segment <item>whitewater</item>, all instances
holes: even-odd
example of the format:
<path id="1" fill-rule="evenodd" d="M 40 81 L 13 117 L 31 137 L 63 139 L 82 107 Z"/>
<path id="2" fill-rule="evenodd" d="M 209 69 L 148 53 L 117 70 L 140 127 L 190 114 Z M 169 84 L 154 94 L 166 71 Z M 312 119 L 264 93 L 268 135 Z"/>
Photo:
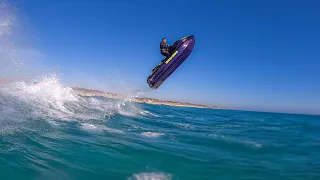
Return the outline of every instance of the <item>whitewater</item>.
<path id="1" fill-rule="evenodd" d="M 105 179 L 151 180 L 220 179 L 252 179 L 267 180 L 272 179 L 291 180 L 320 179 L 320 116 L 267 113 L 227 110 L 188 108 L 190 107 L 174 107 L 163 105 L 154 105 L 132 102 L 132 98 L 141 95 L 145 91 L 133 92 L 128 98 L 120 99 L 110 99 L 103 97 L 81 97 L 70 87 L 62 83 L 57 75 L 47 72 L 40 75 L 33 76 L 33 67 L 37 66 L 17 57 L 18 48 L 11 38 L 14 32 L 14 26 L 17 18 L 8 4 L 2 3 L 0 7 L 0 64 L 1 76 L 5 78 L 20 77 L 28 77 L 28 79 L 18 79 L 9 83 L 0 84 L 0 179 L 21 179 L 26 180 L 43 179 L 47 180 L 66 179 L 70 180 Z"/>

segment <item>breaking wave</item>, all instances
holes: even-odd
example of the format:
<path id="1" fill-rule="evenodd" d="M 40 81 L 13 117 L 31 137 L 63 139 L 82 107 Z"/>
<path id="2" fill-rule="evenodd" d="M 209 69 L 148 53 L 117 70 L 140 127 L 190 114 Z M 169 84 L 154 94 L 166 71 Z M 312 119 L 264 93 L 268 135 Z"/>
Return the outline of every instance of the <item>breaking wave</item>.
<path id="1" fill-rule="evenodd" d="M 137 116 L 144 113 L 135 103 L 121 99 L 114 99 L 106 100 L 105 98 L 91 97 L 84 97 L 80 96 L 71 88 L 62 85 L 56 76 L 42 78 L 39 82 L 31 83 L 20 81 L 14 82 L 0 87 L 0 109 L 1 113 L 9 115 L 13 113 L 23 116 L 29 116 L 43 118 L 48 118 L 66 120 L 77 120 L 106 119 L 117 113 L 127 116 Z"/>

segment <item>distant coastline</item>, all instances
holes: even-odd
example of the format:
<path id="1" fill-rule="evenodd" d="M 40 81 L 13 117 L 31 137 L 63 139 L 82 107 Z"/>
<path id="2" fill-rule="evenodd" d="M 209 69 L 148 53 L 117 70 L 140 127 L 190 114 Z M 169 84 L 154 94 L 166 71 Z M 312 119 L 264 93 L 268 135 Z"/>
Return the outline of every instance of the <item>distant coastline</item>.
<path id="1" fill-rule="evenodd" d="M 216 106 L 210 106 L 199 104 L 190 103 L 186 102 L 177 102 L 173 101 L 161 100 L 153 98 L 133 98 L 132 101 L 139 103 L 153 104 L 158 105 L 166 105 L 171 106 L 188 107 L 201 108 L 220 109 L 227 109 L 222 107 Z M 89 89 L 76 87 L 72 87 L 73 91 L 77 94 L 81 96 L 86 96 L 84 97 L 93 96 L 98 96 L 115 99 L 122 99 L 127 98 L 118 94 L 107 92 L 96 90 Z M 4 78 L 0 78 L 0 84 L 7 84 L 12 82 L 14 82 Z"/>
<path id="2" fill-rule="evenodd" d="M 171 106 L 188 107 L 201 108 L 220 109 L 225 109 L 225 108 L 217 106 L 209 106 L 200 104 L 196 104 L 185 102 L 177 102 L 173 101 L 161 100 L 153 98 L 134 98 L 131 100 L 135 101 L 133 102 L 150 104 L 161 105 L 166 105 Z M 100 96 L 108 98 L 117 99 L 121 99 L 125 97 L 123 97 L 117 94 L 108 92 L 105 92 L 97 90 L 86 89 L 84 88 L 73 87 L 72 89 L 79 95 L 82 96 Z"/>
<path id="3" fill-rule="evenodd" d="M 0 78 L 0 84 L 7 84 L 11 82 L 10 80 L 4 78 Z"/>

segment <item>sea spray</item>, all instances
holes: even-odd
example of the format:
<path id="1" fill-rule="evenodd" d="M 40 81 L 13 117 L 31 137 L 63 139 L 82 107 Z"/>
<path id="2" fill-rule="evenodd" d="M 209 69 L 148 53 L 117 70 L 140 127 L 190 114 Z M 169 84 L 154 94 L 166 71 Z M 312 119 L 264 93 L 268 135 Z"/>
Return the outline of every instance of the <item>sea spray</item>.
<path id="1" fill-rule="evenodd" d="M 117 105 L 119 110 L 118 112 L 123 115 L 130 116 L 135 116 L 144 115 L 146 114 L 145 111 L 144 111 L 140 109 L 138 104 L 135 103 L 135 98 L 150 91 L 150 89 L 139 89 L 132 91 L 128 94 L 123 95 Z M 134 112 L 126 110 L 128 108 L 132 110 L 134 110 Z"/>
<path id="2" fill-rule="evenodd" d="M 10 104 L 11 108 L 15 109 L 18 104 L 23 104 L 33 116 L 57 118 L 63 119 L 76 120 L 103 119 L 112 116 L 115 112 L 128 116 L 135 116 L 141 113 L 139 108 L 135 103 L 122 99 L 108 101 L 99 99 L 98 97 L 83 97 L 78 95 L 72 88 L 62 85 L 57 77 L 53 76 L 45 77 L 38 82 L 27 83 L 23 81 L 19 81 L 0 87 L 0 90 L 2 101 L 10 100 L 10 103 L 3 102 L 1 106 L 7 106 Z"/>
<path id="3" fill-rule="evenodd" d="M 0 42 L 2 42 L 11 34 L 13 26 L 14 26 L 16 19 L 14 15 L 12 7 L 9 4 L 5 2 L 0 2 Z"/>
<path id="4" fill-rule="evenodd" d="M 51 68 L 45 67 L 44 63 L 41 58 L 44 56 L 43 52 L 35 47 L 29 37 L 28 31 L 22 27 L 24 23 L 19 20 L 19 16 L 17 11 L 14 7 L 9 4 L 9 1 L 1 1 L 0 4 L 0 77 L 9 79 L 22 80 L 31 80 L 37 77 L 42 77 L 49 74 L 48 72 L 52 71 Z M 29 41 L 25 41 L 26 38 Z"/>
<path id="5" fill-rule="evenodd" d="M 9 69 L 12 70 L 11 66 L 14 66 L 14 71 L 18 71 L 19 66 L 20 62 L 13 57 L 13 55 L 15 51 L 14 44 L 12 40 L 12 33 L 14 25 L 15 25 L 16 19 L 11 6 L 6 2 L 2 1 L 1 3 L 0 1 L 0 75 L 4 76 L 8 74 L 9 73 Z"/>
<path id="6" fill-rule="evenodd" d="M 14 27 L 18 24 L 18 19 L 13 7 L 6 1 L 0 2 L 0 77 L 13 80 L 15 82 L 5 85 L 0 85 L 0 111 L 8 115 L 10 112 L 25 117 L 34 117 L 55 119 L 74 120 L 84 121 L 92 119 L 109 119 L 113 114 L 118 113 L 129 116 L 134 116 L 142 111 L 132 102 L 127 98 L 116 100 L 105 101 L 95 97 L 81 97 L 71 88 L 62 84 L 61 81 L 54 71 L 48 70 L 49 68 L 41 66 L 42 60 L 34 60 L 41 57 L 41 52 L 28 44 L 22 48 L 16 42 L 17 38 L 15 33 L 23 33 L 14 31 Z"/>

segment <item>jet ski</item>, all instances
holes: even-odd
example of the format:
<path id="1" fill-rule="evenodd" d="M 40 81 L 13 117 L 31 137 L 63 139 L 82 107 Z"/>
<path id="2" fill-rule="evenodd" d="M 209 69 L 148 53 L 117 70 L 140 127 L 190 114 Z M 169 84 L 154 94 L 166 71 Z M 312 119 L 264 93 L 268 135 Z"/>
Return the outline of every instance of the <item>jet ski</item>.
<path id="1" fill-rule="evenodd" d="M 150 88 L 156 89 L 174 72 L 188 57 L 191 53 L 193 49 L 195 44 L 195 40 L 193 35 L 186 37 L 184 37 L 176 41 L 175 42 L 171 47 L 169 51 L 171 55 L 171 56 L 162 60 L 160 64 L 153 68 L 152 73 L 147 79 L 147 83 L 148 83 Z"/>

